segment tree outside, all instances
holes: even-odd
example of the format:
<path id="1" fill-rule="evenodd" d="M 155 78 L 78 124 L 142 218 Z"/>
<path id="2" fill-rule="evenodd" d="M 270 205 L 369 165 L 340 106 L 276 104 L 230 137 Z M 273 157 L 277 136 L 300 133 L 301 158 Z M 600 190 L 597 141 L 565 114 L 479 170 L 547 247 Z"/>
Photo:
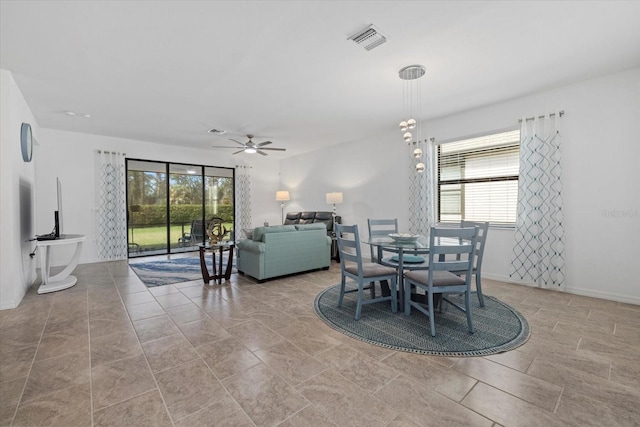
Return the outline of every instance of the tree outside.
<path id="1" fill-rule="evenodd" d="M 128 222 L 129 232 L 130 252 L 167 249 L 167 174 L 160 172 L 128 170 L 128 198 L 129 218 Z M 194 221 L 202 221 L 203 213 L 203 175 L 172 173 L 169 176 L 169 203 L 170 211 L 169 237 L 171 247 L 190 247 L 198 243 L 184 237 L 190 237 Z M 204 215 L 205 219 L 215 216 L 223 218 L 227 230 L 233 229 L 234 210 L 233 205 L 233 177 L 204 176 Z"/>

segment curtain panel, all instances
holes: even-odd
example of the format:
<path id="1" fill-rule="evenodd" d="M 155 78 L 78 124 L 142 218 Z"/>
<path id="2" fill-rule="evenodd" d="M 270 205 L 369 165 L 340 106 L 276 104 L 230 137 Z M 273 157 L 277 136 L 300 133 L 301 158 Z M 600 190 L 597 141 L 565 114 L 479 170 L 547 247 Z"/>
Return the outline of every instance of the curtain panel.
<path id="1" fill-rule="evenodd" d="M 565 272 L 565 249 L 563 215 L 561 147 L 561 136 L 559 127 L 561 120 L 561 114 L 557 113 L 529 120 L 523 118 L 521 125 L 520 162 L 516 229 L 510 273 L 510 277 L 525 282 L 533 283 L 544 288 L 564 289 Z"/>
<path id="2" fill-rule="evenodd" d="M 236 210 L 235 217 L 236 223 L 234 241 L 246 237 L 245 229 L 251 228 L 252 220 L 251 182 L 251 166 L 236 166 L 236 172 L 235 176 L 236 182 Z"/>
<path id="3" fill-rule="evenodd" d="M 415 145 L 409 144 L 409 158 L 408 162 L 409 172 L 409 232 L 413 234 L 419 234 L 423 236 L 428 236 L 431 226 L 435 224 L 434 182 L 435 160 L 435 141 L 433 137 L 423 142 L 418 141 Z M 421 162 L 424 166 L 424 170 L 420 173 L 416 167 Z M 416 148 L 422 152 L 418 157 L 415 153 Z"/>
<path id="4" fill-rule="evenodd" d="M 104 151 L 98 151 L 99 166 L 96 170 L 98 174 L 96 181 L 98 186 L 97 242 L 98 260 L 118 260 L 127 258 L 126 188 L 126 184 L 124 154 Z"/>

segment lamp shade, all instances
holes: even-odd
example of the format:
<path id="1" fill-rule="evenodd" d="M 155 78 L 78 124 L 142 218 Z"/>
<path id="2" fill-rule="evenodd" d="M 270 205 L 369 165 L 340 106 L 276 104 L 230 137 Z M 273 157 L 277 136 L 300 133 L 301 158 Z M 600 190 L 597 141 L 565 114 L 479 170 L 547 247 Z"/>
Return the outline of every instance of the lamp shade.
<path id="1" fill-rule="evenodd" d="M 289 191 L 277 191 L 276 194 L 276 201 L 286 201 L 290 200 L 290 198 Z"/>
<path id="2" fill-rule="evenodd" d="M 343 193 L 341 192 L 333 192 L 329 193 L 326 193 L 326 203 L 329 204 L 338 204 L 343 203 Z"/>

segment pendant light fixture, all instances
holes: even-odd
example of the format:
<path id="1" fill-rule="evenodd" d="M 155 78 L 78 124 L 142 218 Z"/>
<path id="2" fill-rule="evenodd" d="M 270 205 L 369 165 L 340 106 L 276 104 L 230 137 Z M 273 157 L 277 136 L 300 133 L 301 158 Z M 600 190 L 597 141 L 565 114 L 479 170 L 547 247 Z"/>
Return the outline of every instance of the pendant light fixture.
<path id="1" fill-rule="evenodd" d="M 421 65 L 410 65 L 399 70 L 399 76 L 403 81 L 403 114 L 408 118 L 400 122 L 399 127 L 403 135 L 403 139 L 410 145 L 415 145 L 419 146 L 413 151 L 413 156 L 417 159 L 416 171 L 420 173 L 424 171 L 425 167 L 424 163 L 420 160 L 422 156 L 422 151 L 419 147 L 420 141 L 420 127 L 415 117 L 420 118 L 421 110 L 421 87 L 419 79 L 425 75 L 426 71 L 425 67 Z"/>

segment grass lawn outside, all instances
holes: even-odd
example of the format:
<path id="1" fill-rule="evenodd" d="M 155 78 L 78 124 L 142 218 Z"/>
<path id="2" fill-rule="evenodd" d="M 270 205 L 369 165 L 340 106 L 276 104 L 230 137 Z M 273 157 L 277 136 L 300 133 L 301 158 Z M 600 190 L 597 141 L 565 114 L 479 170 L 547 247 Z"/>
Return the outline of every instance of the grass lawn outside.
<path id="1" fill-rule="evenodd" d="M 128 228 L 129 243 L 134 244 L 141 249 L 162 249 L 167 247 L 167 231 L 166 226 L 152 226 L 148 227 L 142 226 L 137 226 Z M 181 225 L 171 225 L 170 230 L 170 239 L 171 247 L 178 247 L 183 246 L 188 247 L 193 245 L 187 242 L 183 244 L 178 241 L 184 234 L 190 234 L 190 224 Z M 223 224 L 227 230 L 232 230 L 233 224 L 231 223 Z"/>

